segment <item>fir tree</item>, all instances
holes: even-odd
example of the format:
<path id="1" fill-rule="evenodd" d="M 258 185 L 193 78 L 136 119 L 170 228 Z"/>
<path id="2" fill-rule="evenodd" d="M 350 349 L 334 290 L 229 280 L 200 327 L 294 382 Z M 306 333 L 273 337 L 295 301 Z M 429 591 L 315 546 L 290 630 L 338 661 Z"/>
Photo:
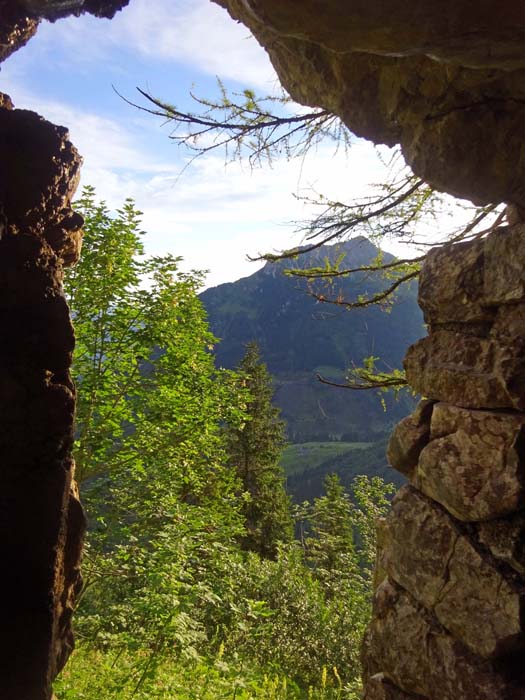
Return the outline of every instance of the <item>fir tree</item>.
<path id="1" fill-rule="evenodd" d="M 246 494 L 244 509 L 246 533 L 242 541 L 242 548 L 256 552 L 265 557 L 274 558 L 277 551 L 277 543 L 290 541 L 293 537 L 293 523 L 291 515 L 290 500 L 285 491 L 283 473 L 279 461 L 285 442 L 284 422 L 279 418 L 279 410 L 272 405 L 273 392 L 271 379 L 265 364 L 261 362 L 259 349 L 256 343 L 250 343 L 238 369 L 244 387 L 248 392 L 246 411 L 249 418 L 240 427 L 228 428 L 229 463 L 235 469 Z"/>

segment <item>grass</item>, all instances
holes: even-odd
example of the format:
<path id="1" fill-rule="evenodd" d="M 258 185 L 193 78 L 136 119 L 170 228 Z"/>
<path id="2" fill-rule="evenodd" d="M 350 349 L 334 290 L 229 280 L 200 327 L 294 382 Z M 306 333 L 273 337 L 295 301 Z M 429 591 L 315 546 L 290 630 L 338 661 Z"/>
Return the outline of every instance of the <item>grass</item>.
<path id="1" fill-rule="evenodd" d="M 357 690 L 342 687 L 337 674 L 334 676 L 331 670 L 321 669 L 318 686 L 301 690 L 295 683 L 279 673 L 265 672 L 248 664 L 230 664 L 220 657 L 207 663 L 200 659 L 193 662 L 164 658 L 155 667 L 155 672 L 144 677 L 140 670 L 144 663 L 144 659 L 140 652 L 106 652 L 80 647 L 73 654 L 54 687 L 57 700 L 357 700 Z"/>
<path id="2" fill-rule="evenodd" d="M 300 474 L 306 472 L 333 458 L 348 452 L 352 452 L 365 449 L 373 443 L 365 442 L 345 442 L 334 441 L 330 442 L 312 442 L 288 445 L 284 451 L 281 460 L 281 464 L 286 476 Z"/>

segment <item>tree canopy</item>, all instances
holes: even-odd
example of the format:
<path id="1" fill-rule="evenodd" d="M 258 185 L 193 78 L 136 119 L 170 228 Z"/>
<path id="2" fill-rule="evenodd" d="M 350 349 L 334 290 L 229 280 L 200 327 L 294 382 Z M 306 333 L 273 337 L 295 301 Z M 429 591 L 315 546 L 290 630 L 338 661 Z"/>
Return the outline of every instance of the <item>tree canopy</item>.
<path id="1" fill-rule="evenodd" d="M 77 205 L 86 219 L 83 259 L 77 268 L 66 273 L 65 288 L 71 303 L 77 338 L 73 368 L 79 395 L 75 451 L 89 523 L 82 592 L 76 617 L 78 647 L 54 689 L 60 700 L 166 700 L 215 700 L 219 695 L 244 700 L 344 700 L 357 700 L 359 689 L 359 644 L 370 609 L 371 589 L 365 563 L 373 556 L 373 539 L 369 539 L 369 519 L 385 509 L 384 487 L 365 480 L 361 488 L 366 497 L 349 506 L 348 496 L 332 485 L 324 500 L 336 507 L 335 527 L 342 526 L 340 538 L 324 523 L 325 501 L 303 508 L 313 522 L 308 542 L 294 540 L 288 501 L 277 462 L 282 442 L 282 425 L 271 403 L 271 384 L 254 346 L 250 347 L 237 374 L 215 369 L 210 350 L 214 344 L 197 294 L 201 274 L 180 272 L 176 257 L 145 258 L 141 244 L 140 215 L 130 200 L 113 216 L 88 188 Z M 344 573 L 341 567 L 349 560 L 361 563 Z M 330 576 L 325 576 L 317 563 L 329 562 Z"/>

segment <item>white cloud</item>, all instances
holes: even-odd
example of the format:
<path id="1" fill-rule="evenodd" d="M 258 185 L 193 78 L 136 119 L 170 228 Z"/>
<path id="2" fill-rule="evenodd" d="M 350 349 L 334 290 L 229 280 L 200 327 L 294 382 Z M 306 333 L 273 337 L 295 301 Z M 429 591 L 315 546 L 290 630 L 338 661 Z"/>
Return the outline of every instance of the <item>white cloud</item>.
<path id="1" fill-rule="evenodd" d="M 161 57 L 174 61 L 181 61 L 212 75 L 235 80 L 248 85 L 270 89 L 276 77 L 267 55 L 244 26 L 233 21 L 226 11 L 208 0 L 161 0 L 155 4 L 153 12 L 149 0 L 134 0 L 128 9 L 121 14 L 114 26 L 114 33 L 149 57 Z"/>
<path id="2" fill-rule="evenodd" d="M 184 257 L 189 267 L 200 267 L 212 270 L 208 281 L 210 285 L 232 280 L 252 273 L 257 268 L 246 260 L 246 256 L 290 247 L 302 242 L 290 222 L 307 219 L 312 214 L 312 207 L 294 198 L 293 194 L 299 195 L 311 192 L 310 187 L 315 185 L 316 190 L 341 198 L 364 194 L 368 182 L 382 178 L 382 168 L 371 146 L 359 141 L 350 153 L 350 158 L 334 157 L 330 149 L 321 149 L 301 166 L 298 161 L 277 161 L 273 169 L 249 170 L 235 163 L 228 166 L 217 156 L 202 157 L 178 180 L 160 174 L 150 178 L 137 199 L 137 204 L 145 212 L 144 224 L 148 234 L 147 248 L 156 253 L 168 251 Z"/>
<path id="3" fill-rule="evenodd" d="M 302 242 L 289 222 L 305 220 L 312 215 L 312 207 L 293 197 L 319 192 L 338 199 L 347 200 L 364 194 L 370 182 L 383 180 L 385 172 L 371 145 L 363 141 L 356 141 L 346 156 L 343 152 L 335 156 L 330 146 L 314 148 L 304 161 L 277 159 L 273 168 L 251 169 L 238 163 L 226 165 L 219 155 L 210 154 L 196 159 L 181 176 L 181 163 L 175 159 L 173 151 L 152 148 L 150 129 L 158 129 L 153 123 L 138 121 L 123 122 L 53 100 L 37 98 L 19 88 L 13 90 L 19 106 L 34 108 L 51 121 L 69 126 L 72 140 L 85 159 L 81 182 L 95 186 L 99 197 L 106 200 L 110 209 L 120 207 L 126 197 L 134 198 L 138 208 L 144 212 L 143 226 L 147 233 L 145 241 L 147 252 L 156 254 L 169 253 L 185 257 L 185 268 L 211 269 L 208 284 L 214 285 L 250 274 L 257 268 L 246 261 L 246 256 L 286 248 Z"/>
<path id="4" fill-rule="evenodd" d="M 257 267 L 247 261 L 246 256 L 290 247 L 302 242 L 290 222 L 298 222 L 312 215 L 312 207 L 296 198 L 318 192 L 340 199 L 347 199 L 364 194 L 370 181 L 381 181 L 385 171 L 371 145 L 357 140 L 346 157 L 342 153 L 335 156 L 330 146 L 320 147 L 312 151 L 304 161 L 277 159 L 272 166 L 251 170 L 248 165 L 235 162 L 227 165 L 219 155 L 210 154 L 197 158 L 181 175 L 181 164 L 164 156 L 158 157 L 149 146 L 146 126 L 139 124 L 144 136 L 142 142 L 137 136 L 136 125 L 123 123 L 50 100 L 40 99 L 17 90 L 20 106 L 36 109 L 52 122 L 69 125 L 71 139 L 84 157 L 81 183 L 95 186 L 99 197 L 105 200 L 110 208 L 120 207 L 126 197 L 134 198 L 138 208 L 144 212 L 143 227 L 147 232 L 145 241 L 147 252 L 154 254 L 171 253 L 185 258 L 185 268 L 210 269 L 209 286 L 251 274 Z"/>
<path id="5" fill-rule="evenodd" d="M 180 63 L 195 70 L 199 70 L 213 77 L 218 76 L 226 80 L 235 80 L 247 87 L 253 87 L 265 92 L 272 92 L 277 82 L 277 77 L 267 55 L 244 26 L 234 21 L 225 10 L 208 0 L 156 0 L 154 7 L 149 0 L 132 0 L 131 4 L 116 15 L 110 22 L 86 16 L 62 20 L 54 24 L 43 25 L 39 30 L 38 40 L 43 50 L 47 49 L 48 59 L 53 60 L 53 51 L 58 45 L 77 68 L 83 63 L 85 68 L 94 63 L 100 66 L 103 61 L 112 60 L 114 50 L 125 48 L 141 53 L 145 59 Z"/>

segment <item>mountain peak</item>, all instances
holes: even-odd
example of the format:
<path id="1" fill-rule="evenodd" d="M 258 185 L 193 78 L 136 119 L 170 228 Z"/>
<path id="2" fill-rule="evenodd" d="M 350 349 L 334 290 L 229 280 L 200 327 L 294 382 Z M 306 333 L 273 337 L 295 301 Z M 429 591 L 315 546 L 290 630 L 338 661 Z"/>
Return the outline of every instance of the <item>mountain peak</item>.
<path id="1" fill-rule="evenodd" d="M 275 275 L 276 268 L 280 270 L 293 267 L 304 269 L 312 267 L 324 267 L 326 263 L 333 264 L 341 257 L 340 266 L 344 268 L 356 268 L 371 264 L 381 253 L 385 262 L 389 262 L 393 259 L 392 255 L 383 251 L 366 237 L 358 236 L 350 239 L 332 244 L 324 244 L 313 250 L 308 251 L 310 245 L 297 246 L 298 257 L 274 262 L 268 262 L 263 269 L 265 273 Z"/>
<path id="2" fill-rule="evenodd" d="M 374 393 L 341 391 L 319 383 L 316 378 L 317 373 L 336 382 L 344 382 L 348 368 L 360 365 L 365 357 L 379 357 L 378 368 L 386 370 L 400 366 L 407 347 L 424 333 L 422 316 L 417 304 L 416 285 L 398 291 L 398 302 L 387 315 L 377 307 L 355 309 L 350 313 L 340 306 L 321 303 L 310 294 L 311 284 L 305 279 L 284 275 L 283 270 L 292 267 L 323 267 L 327 258 L 334 261 L 344 253 L 341 268 L 357 268 L 371 263 L 382 251 L 366 238 L 360 237 L 331 246 L 325 245 L 296 259 L 270 263 L 250 276 L 237 281 L 206 290 L 200 295 L 207 311 L 212 332 L 222 340 L 215 349 L 218 366 L 233 368 L 241 361 L 247 342 L 255 340 L 259 345 L 262 356 L 274 378 L 277 402 L 288 425 L 288 437 L 295 442 L 336 439 L 349 434 L 362 439 L 387 431 L 391 424 L 408 413 L 407 401 L 390 401 L 387 415 Z M 381 275 L 368 272 L 357 273 L 319 282 L 329 297 L 352 300 L 364 295 L 372 296 L 384 289 L 385 281 Z M 390 261 L 393 256 L 383 253 L 383 261 Z"/>

